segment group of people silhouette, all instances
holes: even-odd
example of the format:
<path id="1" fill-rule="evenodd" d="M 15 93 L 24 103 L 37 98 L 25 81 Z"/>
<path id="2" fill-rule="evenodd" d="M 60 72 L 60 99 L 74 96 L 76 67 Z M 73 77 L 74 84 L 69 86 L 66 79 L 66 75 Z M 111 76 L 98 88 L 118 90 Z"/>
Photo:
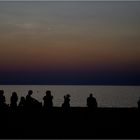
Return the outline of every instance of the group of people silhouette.
<path id="1" fill-rule="evenodd" d="M 10 99 L 10 105 L 8 104 L 6 104 L 6 100 L 4 94 L 4 90 L 0 90 L 0 110 L 4 110 L 10 107 L 12 110 L 16 110 L 17 108 L 23 110 L 25 109 L 30 110 L 45 108 L 43 109 L 47 110 L 51 110 L 53 107 L 53 96 L 51 95 L 51 91 L 49 90 L 46 91 L 46 95 L 43 98 L 43 104 L 36 99 L 32 97 L 33 91 L 31 90 L 29 90 L 27 95 L 26 96 L 26 97 L 21 96 L 19 103 L 18 102 L 18 96 L 16 92 L 12 92 L 12 95 Z M 97 107 L 97 102 L 95 97 L 93 97 L 92 92 L 87 99 L 87 105 L 89 109 L 96 109 Z M 65 110 L 69 110 L 70 108 L 70 96 L 71 98 L 70 94 L 66 94 L 64 97 L 64 102 L 62 104 L 62 109 Z"/>
<path id="2" fill-rule="evenodd" d="M 33 91 L 31 90 L 29 90 L 27 95 L 25 96 L 27 97 L 21 97 L 19 102 L 18 104 L 18 99 L 19 99 L 17 94 L 16 92 L 12 92 L 12 95 L 10 99 L 10 104 L 7 104 L 6 101 L 4 94 L 4 90 L 0 90 L 0 110 L 5 110 L 9 108 L 13 109 L 11 110 L 16 110 L 18 108 L 22 110 L 26 109 L 29 110 L 39 109 L 44 108 L 46 110 L 51 110 L 53 107 L 53 96 L 51 95 L 51 91 L 49 90 L 46 91 L 46 95 L 43 98 L 43 104 L 36 99 L 32 97 Z M 87 107 L 92 110 L 97 108 L 98 106 L 95 96 L 94 98 L 92 92 L 87 99 Z M 65 110 L 69 110 L 70 108 L 70 96 L 71 98 L 70 94 L 66 94 L 64 97 L 64 102 L 62 104 L 62 109 Z M 140 97 L 137 103 L 138 105 L 139 110 L 140 108 Z"/>

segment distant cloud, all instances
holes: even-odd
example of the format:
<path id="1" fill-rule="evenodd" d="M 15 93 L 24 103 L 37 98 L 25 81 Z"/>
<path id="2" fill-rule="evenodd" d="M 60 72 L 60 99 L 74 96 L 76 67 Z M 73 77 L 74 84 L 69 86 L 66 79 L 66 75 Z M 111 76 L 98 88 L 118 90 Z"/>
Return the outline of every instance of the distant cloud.
<path id="1" fill-rule="evenodd" d="M 27 23 L 23 23 L 15 24 L 17 26 L 21 28 L 29 29 L 33 29 L 41 26 L 39 26 L 39 25 L 35 23 L 29 23 L 31 22 Z"/>

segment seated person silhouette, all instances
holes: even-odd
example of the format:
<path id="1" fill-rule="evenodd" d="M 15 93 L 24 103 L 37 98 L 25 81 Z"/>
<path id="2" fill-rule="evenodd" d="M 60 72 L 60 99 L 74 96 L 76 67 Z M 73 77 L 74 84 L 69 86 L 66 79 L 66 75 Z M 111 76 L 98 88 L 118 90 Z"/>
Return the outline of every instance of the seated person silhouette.
<path id="1" fill-rule="evenodd" d="M 46 94 L 43 98 L 44 102 L 44 108 L 47 109 L 51 109 L 53 106 L 53 100 L 52 102 L 53 98 L 53 95 L 52 97 L 51 92 L 52 91 L 48 90 L 47 89 Z"/>
<path id="2" fill-rule="evenodd" d="M 28 94 L 26 97 L 26 108 L 29 109 L 33 109 L 31 110 L 35 109 L 38 109 L 41 105 L 41 103 L 31 96 L 33 93 L 33 92 L 34 91 L 30 90 L 29 89 Z"/>
<path id="3" fill-rule="evenodd" d="M 95 96 L 94 98 L 92 92 L 87 99 L 87 105 L 89 109 L 96 109 L 97 107 L 97 102 Z"/>
<path id="4" fill-rule="evenodd" d="M 62 108 L 65 112 L 66 111 L 70 110 L 70 95 L 68 94 L 64 96 L 64 103 L 62 104 Z"/>
<path id="5" fill-rule="evenodd" d="M 0 110 L 4 111 L 9 108 L 8 107 L 8 105 L 4 102 L 6 102 L 4 94 L 4 90 L 0 90 Z"/>
<path id="6" fill-rule="evenodd" d="M 10 104 L 11 109 L 13 109 L 13 110 L 17 108 L 17 105 L 18 97 L 16 92 L 13 92 L 11 97 L 10 100 L 11 101 Z"/>

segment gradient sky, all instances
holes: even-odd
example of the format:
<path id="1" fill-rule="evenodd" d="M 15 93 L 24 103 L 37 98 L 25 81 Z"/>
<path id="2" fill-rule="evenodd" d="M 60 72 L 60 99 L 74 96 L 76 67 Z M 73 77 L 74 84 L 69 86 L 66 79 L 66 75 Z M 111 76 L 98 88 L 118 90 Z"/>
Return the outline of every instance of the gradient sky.
<path id="1" fill-rule="evenodd" d="M 140 7 L 140 2 L 0 2 L 0 84 L 88 84 L 92 85 L 96 84 L 107 85 L 113 84 L 120 85 L 140 85 Z"/>

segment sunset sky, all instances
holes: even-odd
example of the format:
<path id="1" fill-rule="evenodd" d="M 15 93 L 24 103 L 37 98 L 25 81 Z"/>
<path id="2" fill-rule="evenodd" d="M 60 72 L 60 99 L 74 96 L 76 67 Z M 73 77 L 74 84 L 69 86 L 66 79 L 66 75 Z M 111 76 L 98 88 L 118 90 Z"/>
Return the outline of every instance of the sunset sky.
<path id="1" fill-rule="evenodd" d="M 140 84 L 140 8 L 140 2 L 0 2 L 0 84 L 88 84 L 93 85 L 97 84 L 104 85 L 116 84 L 117 85 L 126 84 L 131 85 Z"/>

